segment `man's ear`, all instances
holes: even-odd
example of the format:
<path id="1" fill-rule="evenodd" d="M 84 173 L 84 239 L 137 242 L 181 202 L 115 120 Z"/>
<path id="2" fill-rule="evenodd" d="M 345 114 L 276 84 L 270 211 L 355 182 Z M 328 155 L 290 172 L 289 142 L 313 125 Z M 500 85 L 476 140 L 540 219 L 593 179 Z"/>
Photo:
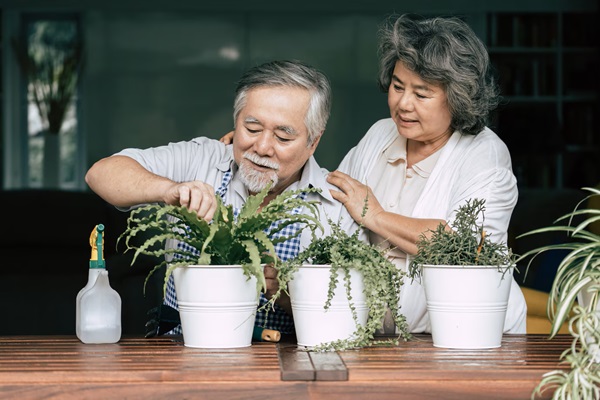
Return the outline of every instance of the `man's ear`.
<path id="1" fill-rule="evenodd" d="M 319 135 L 310 146 L 311 149 L 313 153 L 316 149 L 319 143 L 323 133 L 322 131 Z"/>

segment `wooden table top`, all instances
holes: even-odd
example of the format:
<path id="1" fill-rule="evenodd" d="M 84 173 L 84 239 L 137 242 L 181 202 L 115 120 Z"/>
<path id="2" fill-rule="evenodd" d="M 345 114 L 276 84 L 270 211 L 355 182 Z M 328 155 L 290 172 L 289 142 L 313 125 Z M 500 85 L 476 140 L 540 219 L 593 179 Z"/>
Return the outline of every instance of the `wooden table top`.
<path id="1" fill-rule="evenodd" d="M 560 355 L 571 343 L 570 335 L 561 335 L 551 341 L 542 335 L 505 335 L 501 348 L 485 350 L 454 350 L 434 348 L 429 335 L 417 335 L 414 340 L 389 347 L 377 347 L 334 353 L 319 353 L 307 352 L 290 343 L 254 343 L 251 347 L 238 349 L 199 349 L 184 347 L 180 337 L 142 338 L 124 338 L 116 344 L 85 345 L 74 336 L 0 336 L 0 399 L 38 399 L 178 399 L 182 398 L 204 399 L 354 399 L 528 399 L 545 372 L 567 367 L 559 364 Z"/>

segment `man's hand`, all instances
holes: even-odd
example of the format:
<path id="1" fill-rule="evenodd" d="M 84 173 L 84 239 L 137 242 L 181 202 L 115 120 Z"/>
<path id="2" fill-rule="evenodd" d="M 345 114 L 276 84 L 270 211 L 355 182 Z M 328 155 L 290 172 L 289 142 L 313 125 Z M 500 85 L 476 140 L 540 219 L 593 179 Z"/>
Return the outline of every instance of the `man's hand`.
<path id="1" fill-rule="evenodd" d="M 279 287 L 279 283 L 277 277 L 278 271 L 270 265 L 266 265 L 264 268 L 264 272 L 266 283 L 266 287 L 265 296 L 268 300 L 278 291 Z M 284 311 L 290 315 L 292 314 L 291 303 L 289 296 L 283 290 L 279 298 L 276 302 Z"/>
<path id="2" fill-rule="evenodd" d="M 215 191 L 212 186 L 200 181 L 190 181 L 192 182 L 175 183 L 166 191 L 164 202 L 168 205 L 180 205 L 197 214 L 199 218 L 203 218 L 207 221 L 211 221 L 214 215 L 218 203 L 215 197 Z"/>

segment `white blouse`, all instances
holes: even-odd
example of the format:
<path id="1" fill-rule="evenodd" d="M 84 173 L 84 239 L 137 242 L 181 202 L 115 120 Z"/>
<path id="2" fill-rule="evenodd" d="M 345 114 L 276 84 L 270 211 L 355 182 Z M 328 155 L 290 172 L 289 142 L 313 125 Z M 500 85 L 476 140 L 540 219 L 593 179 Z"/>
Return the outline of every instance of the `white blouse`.
<path id="1" fill-rule="evenodd" d="M 491 239 L 499 243 L 506 243 L 510 218 L 518 198 L 518 192 L 508 149 L 493 131 L 487 128 L 477 135 L 463 135 L 455 131 L 448 141 L 432 160 L 427 159 L 424 165 L 416 163 L 411 179 L 407 175 L 410 169 L 403 172 L 402 167 L 388 177 L 387 163 L 391 159 L 401 160 L 395 144 L 399 136 L 395 123 L 390 117 L 376 122 L 365 135 L 358 145 L 351 149 L 339 166 L 339 170 L 370 186 L 384 208 L 391 211 L 390 204 L 395 204 L 399 213 L 416 218 L 431 218 L 453 221 L 455 211 L 469 199 L 482 198 L 486 200 L 485 227 Z M 406 318 L 411 332 L 430 332 L 424 291 L 419 282 L 406 279 L 401 292 L 400 311 Z M 508 333 L 526 333 L 526 303 L 522 292 L 513 277 L 504 331 Z M 400 261 L 401 255 L 397 252 L 390 258 L 401 268 L 406 268 L 406 259 Z M 383 238 L 373 237 L 374 243 L 379 243 Z M 420 183 L 409 183 L 415 176 Z M 415 193 L 406 194 L 414 188 Z M 394 195 L 400 196 L 396 201 Z M 396 180 L 403 182 L 397 185 Z M 394 192 L 394 186 L 399 188 Z"/>

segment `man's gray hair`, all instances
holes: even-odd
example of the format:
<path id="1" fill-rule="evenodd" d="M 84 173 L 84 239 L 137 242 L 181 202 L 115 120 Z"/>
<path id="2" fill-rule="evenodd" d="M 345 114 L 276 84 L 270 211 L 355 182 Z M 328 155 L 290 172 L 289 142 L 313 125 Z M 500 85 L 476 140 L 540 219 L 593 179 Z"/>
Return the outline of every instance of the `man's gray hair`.
<path id="1" fill-rule="evenodd" d="M 250 69 L 242 76 L 237 85 L 234 106 L 234 126 L 241 111 L 246 104 L 248 91 L 258 87 L 281 86 L 305 88 L 310 94 L 309 106 L 304 120 L 308 133 L 308 146 L 312 145 L 324 131 L 330 114 L 331 106 L 331 89 L 329 81 L 325 75 L 316 69 L 298 61 L 284 61 L 268 62 Z"/>

